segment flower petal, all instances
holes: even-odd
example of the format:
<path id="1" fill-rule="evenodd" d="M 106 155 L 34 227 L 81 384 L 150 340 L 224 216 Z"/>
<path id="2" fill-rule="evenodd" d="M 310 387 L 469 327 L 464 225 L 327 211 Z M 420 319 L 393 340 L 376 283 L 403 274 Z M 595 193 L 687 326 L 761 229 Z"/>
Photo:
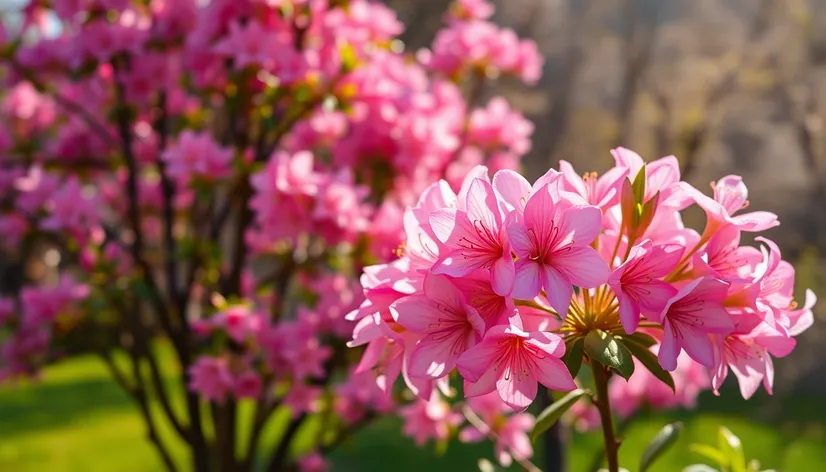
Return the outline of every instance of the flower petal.
<path id="1" fill-rule="evenodd" d="M 511 295 L 514 299 L 521 300 L 529 300 L 539 295 L 542 287 L 542 282 L 540 276 L 540 264 L 528 259 L 521 259 L 515 263 L 515 275 L 513 289 Z"/>

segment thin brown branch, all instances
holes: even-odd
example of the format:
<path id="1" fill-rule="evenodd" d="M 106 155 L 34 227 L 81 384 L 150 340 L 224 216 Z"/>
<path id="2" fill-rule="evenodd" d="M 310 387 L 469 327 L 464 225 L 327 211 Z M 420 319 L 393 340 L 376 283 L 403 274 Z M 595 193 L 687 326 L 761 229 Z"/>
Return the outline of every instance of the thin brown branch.
<path id="1" fill-rule="evenodd" d="M 461 411 L 470 424 L 480 432 L 484 434 L 493 441 L 499 441 L 499 437 L 497 433 L 474 412 L 469 406 L 465 405 Z M 513 459 L 527 472 L 543 472 L 537 466 L 527 459 L 521 459 L 513 455 L 512 454 Z"/>

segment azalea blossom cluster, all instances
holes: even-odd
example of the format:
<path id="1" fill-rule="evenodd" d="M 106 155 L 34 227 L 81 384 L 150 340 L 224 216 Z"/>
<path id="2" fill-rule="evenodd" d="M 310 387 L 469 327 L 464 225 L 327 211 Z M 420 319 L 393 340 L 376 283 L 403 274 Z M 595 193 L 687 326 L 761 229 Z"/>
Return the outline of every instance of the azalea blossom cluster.
<path id="1" fill-rule="evenodd" d="M 611 349 L 635 352 L 630 380 L 612 379 L 610 394 L 620 415 L 627 416 L 644 404 L 665 407 L 692 404 L 700 390 L 711 387 L 716 393 L 731 371 L 738 380 L 743 397 L 748 398 L 762 385 L 771 393 L 774 375 L 772 357 L 786 357 L 795 347 L 795 338 L 813 323 L 814 294 L 809 290 L 801 307 L 793 300 L 794 270 L 771 240 L 757 236 L 755 246 L 740 243 L 743 233 L 759 233 L 779 225 L 776 215 L 764 211 L 743 212 L 748 205 L 746 186 L 739 176 L 725 176 L 713 184 L 711 197 L 681 180 L 678 161 L 673 155 L 646 164 L 638 154 L 620 147 L 612 151 L 616 166 L 604 174 L 579 173 L 565 160 L 532 183 L 512 170 L 493 171 L 481 165 L 471 171 L 456 194 L 445 181 L 432 184 L 404 214 L 406 237 L 397 260 L 365 268 L 361 281 L 366 301 L 348 316 L 358 321 L 350 345 L 367 345 L 359 368 L 376 370 L 379 385 L 389 385 L 400 373 L 408 388 L 422 399 L 448 391 L 448 378 L 456 371 L 463 381 L 463 395 L 471 400 L 495 394 L 516 412 L 526 409 L 537 395 L 538 383 L 556 391 L 572 391 L 582 358 L 594 365 L 605 361 L 588 348 L 594 338 L 617 340 Z M 707 214 L 701 233 L 685 226 L 680 212 L 695 204 Z"/>
<path id="2" fill-rule="evenodd" d="M 404 27 L 388 7 L 371 1 L 153 0 L 30 1 L 17 22 L 0 26 L 0 66 L 4 83 L 0 98 L 0 243 L 3 263 L 19 268 L 21 284 L 0 285 L 0 380 L 29 377 L 73 348 L 98 353 L 139 405 L 157 397 L 167 421 L 191 447 L 194 470 L 206 470 L 210 452 L 224 470 L 245 470 L 254 463 L 260 432 L 276 410 L 288 409 L 296 431 L 314 414 L 336 419 L 303 461 L 276 453 L 272 458 L 273 471 L 294 459 L 309 471 L 325 467 L 319 454 L 343 440 L 327 433 L 347 434 L 376 415 L 396 410 L 398 398 L 388 396 L 372 372 L 354 369 L 355 360 L 345 346 L 355 324 L 345 316 L 365 301 L 356 278 L 365 265 L 392 260 L 405 234 L 405 210 L 436 180 L 458 191 L 466 174 L 478 164 L 494 170 L 515 169 L 529 148 L 533 125 L 499 96 L 478 104 L 481 90 L 489 80 L 506 75 L 532 84 L 543 66 L 535 45 L 488 21 L 493 7 L 481 0 L 457 0 L 446 15 L 446 25 L 430 49 L 407 53 L 398 38 Z M 186 388 L 186 415 L 171 408 L 155 351 L 160 338 L 170 346 Z M 254 401 L 258 409 L 246 458 L 237 456 L 226 422 L 235 416 L 238 401 Z M 171 459 L 155 432 L 153 414 L 145 413 L 150 435 L 167 466 Z M 204 403 L 210 403 L 215 434 L 202 430 Z M 132 358 L 130 371 L 112 360 L 121 352 Z"/>

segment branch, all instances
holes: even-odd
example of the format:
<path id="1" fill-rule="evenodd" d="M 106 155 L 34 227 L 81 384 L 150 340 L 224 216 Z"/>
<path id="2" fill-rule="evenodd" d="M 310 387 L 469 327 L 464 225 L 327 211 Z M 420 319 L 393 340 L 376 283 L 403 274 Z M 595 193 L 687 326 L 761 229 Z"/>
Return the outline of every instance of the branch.
<path id="1" fill-rule="evenodd" d="M 125 376 L 116 365 L 108 352 L 102 351 L 100 354 L 112 376 L 133 399 L 138 405 L 142 416 L 146 424 L 148 438 L 155 448 L 160 456 L 165 468 L 170 472 L 177 472 L 177 468 L 174 463 L 169 452 L 160 439 L 158 435 L 155 423 L 150 410 L 142 375 L 140 371 L 140 360 L 137 353 L 127 350 L 130 356 L 132 363 L 132 375 L 136 383 L 131 388 L 125 379 Z"/>
<path id="2" fill-rule="evenodd" d="M 144 243 L 139 206 L 138 169 L 132 146 L 133 137 L 129 119 L 125 97 L 125 89 L 120 77 L 118 64 L 112 61 L 117 103 L 117 125 L 127 170 L 127 184 L 128 218 L 134 234 L 134 240 L 131 246 L 131 254 L 134 260 L 140 267 L 151 294 L 153 304 L 164 328 L 172 338 L 174 343 L 181 349 L 183 349 L 175 335 L 176 331 L 172 325 L 168 310 L 165 304 L 153 274 L 152 268 L 143 256 Z"/>
<path id="3" fill-rule="evenodd" d="M 596 390 L 596 397 L 593 402 L 598 409 L 601 421 L 604 443 L 609 472 L 619 472 L 618 451 L 620 443 L 616 438 L 608 393 L 608 382 L 610 374 L 607 368 L 592 359 L 591 364 Z"/>
<path id="4" fill-rule="evenodd" d="M 172 408 L 159 367 L 152 351 L 146 326 L 141 323 L 139 310 L 130 310 L 122 303 L 107 293 L 106 298 L 124 317 L 130 325 L 128 331 L 132 334 L 135 352 L 146 359 L 150 369 L 150 377 L 154 391 L 168 420 L 180 437 L 185 441 L 190 442 L 190 432 L 184 427 Z M 115 378 L 118 383 L 122 382 Z"/>
<path id="5" fill-rule="evenodd" d="M 481 433 L 486 433 L 487 437 L 495 442 L 501 441 L 499 435 L 472 410 L 469 406 L 465 405 L 462 410 L 463 414 L 470 424 L 474 427 Z M 543 472 L 537 466 L 527 459 L 521 459 L 512 454 L 511 453 L 512 458 L 527 472 Z"/>
<path id="6" fill-rule="evenodd" d="M 175 193 L 174 185 L 166 174 L 166 162 L 158 157 L 157 162 L 163 198 L 164 244 L 166 255 L 166 274 L 168 291 L 175 305 L 182 324 L 188 322 L 185 315 L 186 301 L 183 297 L 178 287 L 178 272 L 176 254 L 176 244 L 173 231 L 175 221 L 173 208 Z M 168 136 L 168 120 L 167 97 L 165 91 L 160 91 L 158 101 L 158 106 L 160 114 L 155 124 L 155 128 L 159 138 L 159 152 L 163 152 L 167 148 Z"/>
<path id="7" fill-rule="evenodd" d="M 201 422 L 200 400 L 197 394 L 188 390 L 191 358 L 187 344 L 190 332 L 189 324 L 182 321 L 180 333 L 173 327 L 169 312 L 165 304 L 153 275 L 151 267 L 143 257 L 143 236 L 138 205 L 138 170 L 132 148 L 132 133 L 126 111 L 125 89 L 120 77 L 120 67 L 113 61 L 114 80 L 118 107 L 117 113 L 118 127 L 128 172 L 127 187 L 130 223 L 135 233 L 132 248 L 133 259 L 140 266 L 151 293 L 152 302 L 162 326 L 169 336 L 181 363 L 183 387 L 186 391 L 186 398 L 190 424 L 190 443 L 196 472 L 204 472 L 208 470 L 206 439 L 203 433 Z"/>

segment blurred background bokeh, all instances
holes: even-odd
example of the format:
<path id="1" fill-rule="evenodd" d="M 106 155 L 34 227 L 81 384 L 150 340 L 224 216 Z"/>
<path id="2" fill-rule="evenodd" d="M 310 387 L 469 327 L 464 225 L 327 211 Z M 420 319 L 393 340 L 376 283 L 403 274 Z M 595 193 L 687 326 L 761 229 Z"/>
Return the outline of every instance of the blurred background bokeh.
<path id="1" fill-rule="evenodd" d="M 706 191 L 710 182 L 730 173 L 742 175 L 749 188 L 752 208 L 778 213 L 783 224 L 766 235 L 779 243 L 784 257 L 797 267 L 796 297 L 807 288 L 826 294 L 826 210 L 826 0 L 499 0 L 494 21 L 536 41 L 546 59 L 544 77 L 531 89 L 504 81 L 484 91 L 485 97 L 504 95 L 536 124 L 532 150 L 524 162 L 529 179 L 535 178 L 564 158 L 580 169 L 606 170 L 612 162 L 607 150 L 618 145 L 632 148 L 649 160 L 673 153 L 679 158 L 684 180 Z M 159 469 L 155 453 L 142 441 L 143 427 L 133 405 L 111 380 L 96 359 L 82 356 L 46 370 L 40 382 L 0 388 L 0 472 L 47 471 L 151 471 Z M 700 397 L 698 412 L 642 413 L 627 426 L 623 455 L 637 458 L 648 439 L 665 423 L 679 418 L 688 425 L 681 443 L 653 470 L 672 471 L 699 459 L 689 449 L 689 443 L 708 441 L 724 423 L 743 439 L 747 456 L 759 459 L 765 468 L 793 471 L 818 470 L 826 459 L 826 414 L 821 400 L 826 397 L 826 351 L 821 340 L 826 334 L 826 304 L 815 306 L 816 324 L 801 336 L 792 357 L 776 360 L 776 386 L 773 398 L 763 392 L 745 402 L 732 384 L 718 398 L 708 392 Z M 450 444 L 446 451 L 433 445 L 421 450 L 401 434 L 399 420 L 381 420 L 335 452 L 333 470 L 456 471 L 475 470 L 478 456 L 492 457 L 492 445 Z M 439 25 L 448 0 L 387 0 L 408 27 L 404 37 L 408 52 L 428 45 Z M 567 458 L 570 471 L 587 470 L 600 444 L 598 436 L 569 432 L 570 453 Z M 25 1 L 0 0 L 2 20 L 11 22 Z M 12 281 L 19 269 L 0 262 L 0 276 Z M 694 224 L 701 222 L 702 214 L 694 214 Z"/>

